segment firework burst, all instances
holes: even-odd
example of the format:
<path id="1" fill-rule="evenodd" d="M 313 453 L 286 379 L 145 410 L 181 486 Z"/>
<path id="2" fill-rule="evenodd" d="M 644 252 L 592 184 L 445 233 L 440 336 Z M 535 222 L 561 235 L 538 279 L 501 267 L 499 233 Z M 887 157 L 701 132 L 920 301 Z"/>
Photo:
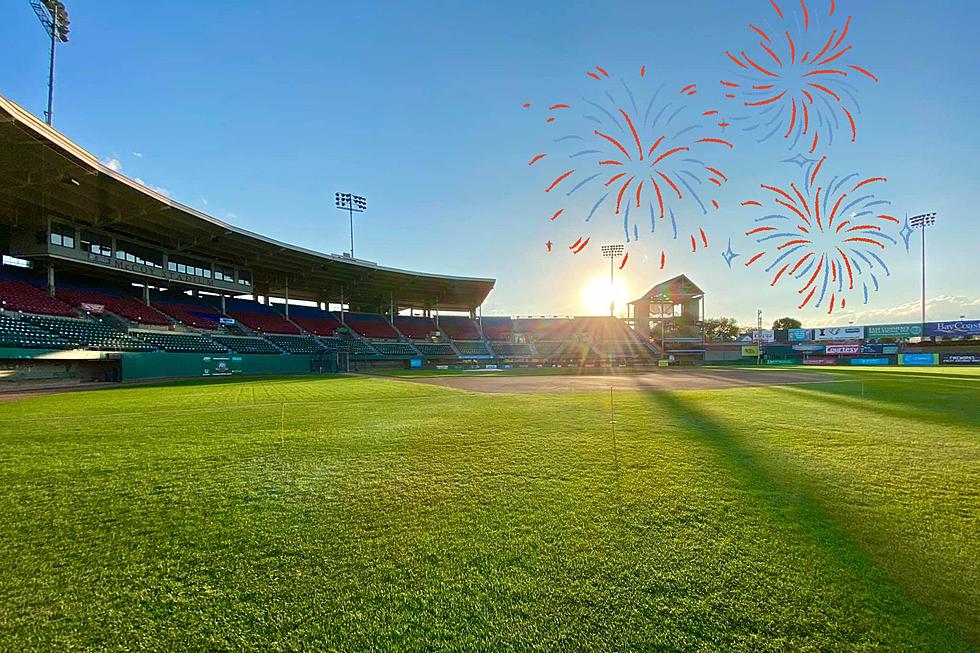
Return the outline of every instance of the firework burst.
<path id="1" fill-rule="evenodd" d="M 800 146 L 814 154 L 820 144 L 831 145 L 836 133 L 843 131 L 852 142 L 857 138 L 856 116 L 860 113 L 855 82 L 859 80 L 879 80 L 869 70 L 853 61 L 853 46 L 847 42 L 851 25 L 851 16 L 844 17 L 837 9 L 835 0 L 822 0 L 819 10 L 814 1 L 799 0 L 799 11 L 790 11 L 796 4 L 795 0 L 769 0 L 775 15 L 771 24 L 749 25 L 754 37 L 759 37 L 758 48 L 725 53 L 736 68 L 731 78 L 720 81 L 726 97 L 735 104 L 730 121 L 736 128 L 756 135 L 760 143 L 776 136 L 786 139 L 791 149 Z"/>
<path id="2" fill-rule="evenodd" d="M 588 223 L 598 216 L 621 219 L 625 243 L 638 240 L 649 219 L 649 231 L 656 234 L 657 226 L 669 223 L 673 239 L 677 240 L 679 231 L 686 231 L 693 252 L 708 246 L 708 233 L 699 219 L 680 229 L 677 224 L 689 216 L 700 218 L 719 206 L 713 194 L 729 180 L 714 160 L 734 146 L 721 137 L 716 111 L 699 111 L 691 105 L 691 98 L 699 92 L 694 84 L 672 89 L 662 85 L 648 93 L 650 79 L 644 66 L 635 89 L 623 79 L 613 78 L 602 66 L 586 72 L 592 92 L 575 105 L 563 102 L 548 106 L 546 122 L 558 131 L 547 151 L 534 154 L 527 165 L 538 167 L 554 166 L 543 191 L 563 200 L 549 217 L 551 221 L 567 220 L 573 209 L 568 205 L 585 195 L 584 221 Z M 590 241 L 583 236 L 568 248 L 574 253 L 582 253 Z M 665 266 L 666 251 L 660 250 L 660 265 Z"/>
<path id="3" fill-rule="evenodd" d="M 745 266 L 766 265 L 765 272 L 772 274 L 771 284 L 799 282 L 800 308 L 826 306 L 828 314 L 846 307 L 848 297 L 856 293 L 867 303 L 870 290 L 878 291 L 880 274 L 890 276 L 890 271 L 882 255 L 890 245 L 895 245 L 900 221 L 888 213 L 889 201 L 877 198 L 873 191 L 887 181 L 884 177 L 865 177 L 856 173 L 828 178 L 826 156 L 805 166 L 799 186 L 794 182 L 783 186 L 761 184 L 758 199 L 747 200 L 741 204 L 764 214 L 754 219 L 756 226 L 744 233 L 757 243 L 757 252 L 746 261 Z"/>

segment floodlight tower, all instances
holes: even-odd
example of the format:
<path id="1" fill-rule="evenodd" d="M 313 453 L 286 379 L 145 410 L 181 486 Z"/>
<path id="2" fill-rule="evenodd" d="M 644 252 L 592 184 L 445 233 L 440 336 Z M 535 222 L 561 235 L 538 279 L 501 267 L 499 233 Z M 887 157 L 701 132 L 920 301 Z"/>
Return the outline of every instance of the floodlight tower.
<path id="1" fill-rule="evenodd" d="M 614 244 L 612 245 L 605 245 L 601 246 L 602 256 L 610 259 L 610 317 L 615 317 L 614 268 L 614 260 L 622 255 L 625 249 L 624 245 L 620 244 Z"/>
<path id="2" fill-rule="evenodd" d="M 924 326 L 926 320 L 926 260 L 925 256 L 926 244 L 926 228 L 935 224 L 936 220 L 936 213 L 932 212 L 915 216 L 909 219 L 909 223 L 911 227 L 921 229 L 922 234 L 921 245 L 921 321 Z"/>
<path id="3" fill-rule="evenodd" d="M 57 42 L 67 43 L 70 23 L 65 6 L 60 0 L 31 0 L 31 5 L 51 42 L 50 49 L 49 77 L 47 110 L 45 114 L 45 121 L 49 126 L 53 125 L 53 95 L 54 87 L 56 46 Z"/>
<path id="4" fill-rule="evenodd" d="M 341 193 L 335 192 L 336 208 L 340 210 L 345 210 L 349 212 L 350 220 L 351 258 L 355 258 L 354 251 L 353 212 L 366 212 L 367 204 L 365 197 L 353 195 L 349 193 Z"/>

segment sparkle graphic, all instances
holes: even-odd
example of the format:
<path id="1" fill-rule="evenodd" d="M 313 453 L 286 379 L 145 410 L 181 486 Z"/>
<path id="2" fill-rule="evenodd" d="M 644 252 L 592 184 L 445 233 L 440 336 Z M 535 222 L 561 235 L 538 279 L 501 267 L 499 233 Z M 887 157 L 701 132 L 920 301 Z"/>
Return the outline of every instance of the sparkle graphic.
<path id="1" fill-rule="evenodd" d="M 693 83 L 676 89 L 653 83 L 644 66 L 639 71 L 640 80 L 633 85 L 599 66 L 586 72 L 589 92 L 578 103 L 562 102 L 548 105 L 545 121 L 552 136 L 548 149 L 532 154 L 527 165 L 552 170 L 543 189 L 563 202 L 547 217 L 558 222 L 581 217 L 585 223 L 610 218 L 621 221 L 625 243 L 636 241 L 649 224 L 649 232 L 656 234 L 659 225 L 669 228 L 670 239 L 690 244 L 693 253 L 709 246 L 708 232 L 700 219 L 719 205 L 715 194 L 729 179 L 717 161 L 734 146 L 722 136 L 715 111 L 702 111 L 692 106 L 690 98 L 699 92 Z M 582 251 L 589 240 L 583 236 L 570 247 L 574 254 Z M 666 246 L 661 244 L 661 268 L 666 264 Z M 587 197 L 581 205 L 574 204 Z"/>
<path id="2" fill-rule="evenodd" d="M 914 232 L 910 225 L 908 215 L 906 214 L 904 223 L 902 228 L 899 234 L 903 239 L 906 251 L 906 252 L 910 252 L 910 241 L 911 237 Z"/>
<path id="3" fill-rule="evenodd" d="M 857 117 L 860 113 L 857 84 L 878 79 L 874 74 L 853 60 L 853 45 L 848 43 L 852 17 L 837 12 L 835 1 L 820 3 L 821 10 L 807 4 L 806 0 L 799 0 L 799 11 L 791 11 L 788 0 L 770 0 L 775 16 L 759 25 L 748 24 L 753 38 L 758 38 L 757 47 L 725 53 L 734 67 L 730 76 L 720 82 L 726 97 L 731 101 L 729 121 L 738 129 L 752 134 L 760 143 L 776 136 L 785 139 L 790 149 L 804 146 L 812 155 L 821 144 L 832 144 L 835 134 L 842 131 L 852 143 L 857 137 Z"/>
<path id="4" fill-rule="evenodd" d="M 758 251 L 746 261 L 746 268 L 760 262 L 772 276 L 770 286 L 791 279 L 801 282 L 799 307 L 825 308 L 828 315 L 838 308 L 845 308 L 849 298 L 856 294 L 868 303 L 869 291 L 879 291 L 881 274 L 890 277 L 890 271 L 883 257 L 889 244 L 897 244 L 899 220 L 886 212 L 890 202 L 876 197 L 874 190 L 887 181 L 884 177 L 864 177 L 856 173 L 828 178 L 830 166 L 824 157 L 804 170 L 799 185 L 795 182 L 780 186 L 761 184 L 759 198 L 742 202 L 742 206 L 755 207 L 754 227 L 744 233 L 756 243 Z"/>
<path id="5" fill-rule="evenodd" d="M 730 269 L 731 269 L 733 260 L 740 255 L 732 250 L 731 243 L 731 238 L 729 238 L 727 248 L 721 255 Z"/>

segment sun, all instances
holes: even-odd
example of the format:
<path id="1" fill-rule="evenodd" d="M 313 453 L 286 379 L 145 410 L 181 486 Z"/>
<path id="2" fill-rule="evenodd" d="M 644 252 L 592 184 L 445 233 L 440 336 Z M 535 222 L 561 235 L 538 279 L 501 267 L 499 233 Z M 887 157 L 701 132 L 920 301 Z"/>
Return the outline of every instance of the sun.
<path id="1" fill-rule="evenodd" d="M 617 278 L 611 286 L 609 277 L 601 276 L 593 279 L 583 287 L 580 298 L 582 306 L 589 315 L 609 315 L 610 301 L 614 302 L 615 313 L 618 314 L 624 310 L 628 301 L 629 291 L 625 283 Z"/>

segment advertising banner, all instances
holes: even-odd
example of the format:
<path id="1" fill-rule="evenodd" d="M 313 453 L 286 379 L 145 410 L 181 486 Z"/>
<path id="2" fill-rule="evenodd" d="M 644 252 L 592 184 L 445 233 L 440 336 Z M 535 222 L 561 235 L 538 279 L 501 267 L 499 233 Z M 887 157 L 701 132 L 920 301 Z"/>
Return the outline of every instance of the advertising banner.
<path id="1" fill-rule="evenodd" d="M 980 364 L 980 354 L 959 354 L 954 353 L 950 354 L 940 354 L 940 363 L 946 365 L 975 365 Z"/>
<path id="2" fill-rule="evenodd" d="M 957 321 L 927 323 L 925 326 L 925 335 L 933 337 L 939 336 L 950 337 L 959 337 L 980 335 L 980 320 L 963 320 Z"/>
<path id="3" fill-rule="evenodd" d="M 830 344 L 826 346 L 825 351 L 827 354 L 842 355 L 851 355 L 858 354 L 862 351 L 860 345 L 856 344 Z"/>
<path id="4" fill-rule="evenodd" d="M 236 320 L 233 318 L 223 317 L 219 317 L 219 323 L 224 326 L 231 326 L 236 324 Z"/>
<path id="5" fill-rule="evenodd" d="M 856 326 L 841 327 L 823 328 L 814 329 L 814 340 L 861 340 L 864 336 L 864 327 Z"/>
<path id="6" fill-rule="evenodd" d="M 805 365 L 831 366 L 837 364 L 837 358 L 833 357 L 813 356 L 803 360 L 802 363 Z"/>
<path id="7" fill-rule="evenodd" d="M 243 373 L 242 356 L 204 356 L 202 359 L 202 376 L 226 376 Z"/>
<path id="8" fill-rule="evenodd" d="M 767 359 L 765 362 L 766 365 L 796 365 L 800 363 L 800 359 Z"/>
<path id="9" fill-rule="evenodd" d="M 793 350 L 801 352 L 810 353 L 822 352 L 826 346 L 818 344 L 798 344 L 793 346 Z"/>
<path id="10" fill-rule="evenodd" d="M 411 358 L 410 361 L 410 368 L 415 369 L 422 368 L 422 363 L 423 363 L 422 359 L 418 358 Z"/>
<path id="11" fill-rule="evenodd" d="M 775 334 L 773 330 L 754 330 L 752 333 L 752 340 L 759 342 L 775 342 Z"/>
<path id="12" fill-rule="evenodd" d="M 884 357 L 876 358 L 862 358 L 856 357 L 849 359 L 851 365 L 866 366 L 880 366 L 889 364 L 889 359 Z"/>
<path id="13" fill-rule="evenodd" d="M 760 356 L 760 349 L 758 345 L 743 345 L 741 348 L 741 353 L 742 357 L 750 357 L 754 358 Z"/>
<path id="14" fill-rule="evenodd" d="M 83 302 L 78 306 L 83 310 L 89 313 L 96 314 L 103 314 L 105 307 L 103 304 L 89 303 Z"/>
<path id="15" fill-rule="evenodd" d="M 862 344 L 860 347 L 860 354 L 878 354 L 893 355 L 898 353 L 898 344 Z"/>
<path id="16" fill-rule="evenodd" d="M 886 338 L 903 338 L 920 337 L 924 334 L 921 324 L 893 324 L 891 325 L 873 325 L 865 328 L 865 337 L 869 339 Z"/>
<path id="17" fill-rule="evenodd" d="M 938 364 L 938 354 L 922 353 L 910 353 L 908 354 L 901 354 L 898 359 L 898 364 L 906 366 L 932 366 Z"/>
<path id="18" fill-rule="evenodd" d="M 798 342 L 810 340 L 812 339 L 812 330 L 800 328 L 788 329 L 788 340 L 792 342 Z"/>

